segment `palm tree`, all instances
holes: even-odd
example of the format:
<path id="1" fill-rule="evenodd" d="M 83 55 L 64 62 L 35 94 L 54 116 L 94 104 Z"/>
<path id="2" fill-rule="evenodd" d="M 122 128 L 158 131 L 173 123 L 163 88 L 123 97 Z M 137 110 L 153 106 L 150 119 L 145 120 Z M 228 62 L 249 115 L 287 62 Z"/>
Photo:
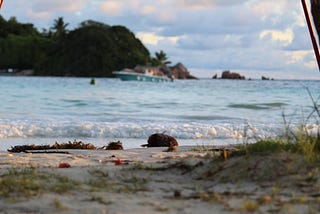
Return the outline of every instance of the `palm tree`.
<path id="1" fill-rule="evenodd" d="M 162 49 L 160 52 L 156 52 L 155 55 L 156 57 L 152 59 L 154 65 L 166 65 L 171 64 L 171 61 L 168 61 L 168 58 L 166 54 Z"/>
<path id="2" fill-rule="evenodd" d="M 320 0 L 310 0 L 311 2 L 311 11 L 313 18 L 317 33 L 318 33 L 319 39 L 320 41 Z"/>
<path id="3" fill-rule="evenodd" d="M 52 28 L 50 29 L 54 30 L 54 36 L 57 38 L 59 38 L 65 35 L 67 32 L 66 28 L 69 24 L 70 23 L 65 23 L 63 19 L 63 17 L 57 17 L 59 18 L 54 20 L 54 24 Z"/>

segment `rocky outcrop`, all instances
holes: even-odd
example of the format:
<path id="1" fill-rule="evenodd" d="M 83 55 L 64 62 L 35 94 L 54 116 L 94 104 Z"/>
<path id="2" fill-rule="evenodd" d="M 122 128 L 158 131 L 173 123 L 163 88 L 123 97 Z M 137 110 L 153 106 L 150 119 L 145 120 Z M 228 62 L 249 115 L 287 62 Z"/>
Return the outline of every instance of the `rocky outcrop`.
<path id="1" fill-rule="evenodd" d="M 245 77 L 240 75 L 239 73 L 231 72 L 228 70 L 224 71 L 222 73 L 221 79 L 240 79 L 244 80 L 245 78 Z"/>
<path id="2" fill-rule="evenodd" d="M 261 79 L 264 80 L 275 80 L 273 78 L 269 78 L 269 77 L 262 76 Z"/>
<path id="3" fill-rule="evenodd" d="M 171 70 L 172 74 L 173 75 L 175 79 L 197 79 L 197 78 L 190 74 L 190 73 L 186 67 L 181 63 L 178 63 L 174 66 L 170 66 L 169 69 Z"/>
<path id="4" fill-rule="evenodd" d="M 152 72 L 154 75 L 161 76 L 168 76 L 169 78 L 178 79 L 197 79 L 197 78 L 190 74 L 190 73 L 186 67 L 181 63 L 179 63 L 174 66 L 160 65 L 162 66 L 141 66 L 139 65 L 137 66 L 133 69 L 126 69 L 124 70 L 133 72 L 142 73 L 148 73 Z"/>

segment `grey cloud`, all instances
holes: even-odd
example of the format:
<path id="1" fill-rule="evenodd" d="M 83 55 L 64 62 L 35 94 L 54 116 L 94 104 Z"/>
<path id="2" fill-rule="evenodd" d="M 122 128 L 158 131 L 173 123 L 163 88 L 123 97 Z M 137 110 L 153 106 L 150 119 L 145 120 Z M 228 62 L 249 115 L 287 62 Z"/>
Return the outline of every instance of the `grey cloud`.
<path id="1" fill-rule="evenodd" d="M 234 34 L 241 33 L 239 34 L 254 32 L 259 31 L 265 28 L 269 24 L 253 14 L 250 14 L 250 11 L 243 9 L 234 7 L 227 10 L 220 9 L 203 11 L 198 11 L 180 12 L 176 15 L 181 18 L 175 21 L 177 22 L 169 28 L 163 25 L 164 29 L 161 34 L 170 36 L 185 34 Z"/>
<path id="2" fill-rule="evenodd" d="M 210 7 L 217 6 L 230 6 L 238 4 L 242 4 L 246 2 L 247 1 L 231 0 L 211 0 L 181 0 L 180 3 L 180 5 L 188 7 L 195 7 L 199 6 L 203 7 L 207 7 L 212 6 Z"/>
<path id="3" fill-rule="evenodd" d="M 232 48 L 233 47 L 243 47 L 243 37 L 242 35 L 228 34 L 224 35 L 214 35 L 210 36 L 206 35 L 192 35 L 184 37 L 179 40 L 178 41 L 178 46 L 183 49 L 200 50 L 221 49 L 228 47 Z"/>
<path id="4" fill-rule="evenodd" d="M 292 43 L 283 49 L 284 50 L 290 51 L 309 50 L 312 48 L 311 40 L 309 34 L 309 33 L 306 27 L 297 26 L 293 28 L 294 37 Z"/>
<path id="5" fill-rule="evenodd" d="M 82 7 L 86 2 L 86 0 L 69 0 L 57 1 L 49 0 L 45 1 L 41 0 L 35 0 L 33 1 L 28 1 L 31 7 L 34 12 L 47 12 L 54 13 L 58 11 L 70 12 L 74 12 Z"/>

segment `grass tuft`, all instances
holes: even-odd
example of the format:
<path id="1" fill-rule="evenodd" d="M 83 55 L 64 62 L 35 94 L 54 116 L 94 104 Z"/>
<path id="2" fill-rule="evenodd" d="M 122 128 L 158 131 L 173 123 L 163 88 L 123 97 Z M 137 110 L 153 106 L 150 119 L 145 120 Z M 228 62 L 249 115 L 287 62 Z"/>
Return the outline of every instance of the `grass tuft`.
<path id="1" fill-rule="evenodd" d="M 63 193 L 75 189 L 78 184 L 77 182 L 66 177 L 61 176 L 57 175 L 51 175 L 46 173 L 40 172 L 38 168 L 33 167 L 23 168 L 24 169 L 11 168 L 7 170 L 7 171 L 0 175 L 0 197 L 7 198 L 24 197 L 26 198 L 38 195 L 42 193 L 48 192 Z"/>

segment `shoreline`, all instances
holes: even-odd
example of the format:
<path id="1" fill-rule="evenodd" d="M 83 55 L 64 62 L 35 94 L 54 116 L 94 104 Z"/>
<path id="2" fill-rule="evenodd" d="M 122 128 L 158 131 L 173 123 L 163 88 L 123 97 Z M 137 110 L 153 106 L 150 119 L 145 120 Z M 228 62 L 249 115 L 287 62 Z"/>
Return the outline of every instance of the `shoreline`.
<path id="1" fill-rule="evenodd" d="M 71 138 L 13 138 L 5 138 L 1 139 L 0 152 L 5 152 L 9 149 L 14 146 L 23 145 L 52 145 L 56 142 L 61 143 L 65 143 L 69 142 Z M 123 146 L 125 150 L 138 149 L 142 149 L 141 145 L 146 144 L 147 142 L 147 138 L 110 138 L 106 139 L 98 138 L 78 138 L 72 140 L 82 141 L 82 142 L 91 144 L 99 148 L 107 145 L 108 143 L 118 141 L 122 142 Z M 180 147 L 199 147 L 203 146 L 214 147 L 233 145 L 237 144 L 241 144 L 244 142 L 240 139 L 178 139 Z"/>
<path id="2" fill-rule="evenodd" d="M 281 213 L 293 213 L 320 212 L 320 195 L 319 172 L 316 167 L 310 167 L 300 155 L 283 152 L 266 156 L 242 156 L 229 158 L 225 160 L 220 158 L 220 153 L 214 152 L 209 148 L 194 146 L 183 146 L 178 148 L 177 152 L 164 152 L 165 147 L 118 150 L 68 150 L 71 154 L 40 154 L 0 152 L 0 183 L 2 187 L 0 191 L 0 211 L 10 213 L 147 213 L 245 213 L 249 212 L 268 213 L 272 212 Z M 70 168 L 60 168 L 60 163 L 68 163 Z"/>

